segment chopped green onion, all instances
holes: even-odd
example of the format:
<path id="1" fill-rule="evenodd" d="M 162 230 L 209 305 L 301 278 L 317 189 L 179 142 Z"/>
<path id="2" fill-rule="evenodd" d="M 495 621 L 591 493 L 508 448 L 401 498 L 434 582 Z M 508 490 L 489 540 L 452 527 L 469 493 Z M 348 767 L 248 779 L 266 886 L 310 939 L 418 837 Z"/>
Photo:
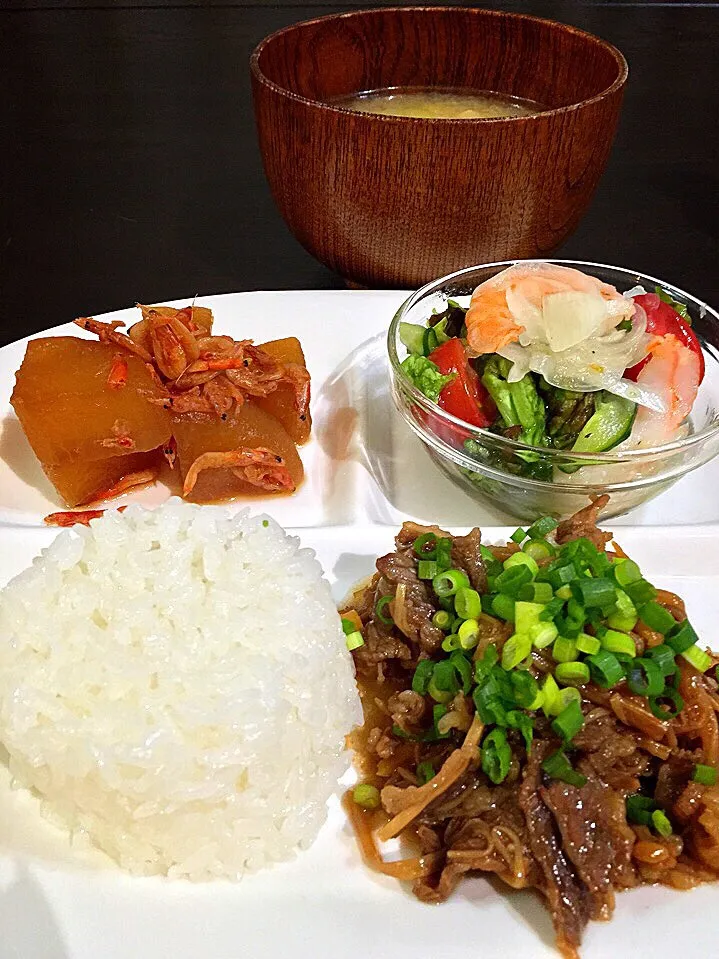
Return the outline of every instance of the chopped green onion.
<path id="1" fill-rule="evenodd" d="M 452 625 L 453 617 L 447 610 L 439 610 L 434 615 L 432 619 L 433 625 L 445 631 Z"/>
<path id="2" fill-rule="evenodd" d="M 421 785 L 423 785 L 430 781 L 435 775 L 434 765 L 429 761 L 423 761 L 416 766 L 416 773 Z"/>
<path id="3" fill-rule="evenodd" d="M 433 580 L 438 574 L 438 565 L 436 561 L 423 559 L 418 562 L 417 569 L 417 575 L 420 580 Z"/>
<path id="4" fill-rule="evenodd" d="M 455 608 L 457 615 L 463 619 L 476 619 L 479 615 L 481 611 L 481 600 L 479 594 L 476 590 L 469 588 L 461 587 L 455 595 Z"/>
<path id="5" fill-rule="evenodd" d="M 522 586 L 519 592 L 519 600 L 544 605 L 550 602 L 553 597 L 553 591 L 551 585 L 545 582 L 532 582 Z"/>
<path id="6" fill-rule="evenodd" d="M 657 664 L 661 671 L 663 676 L 666 677 L 673 675 L 676 671 L 675 654 L 673 649 L 667 643 L 663 643 L 658 646 L 646 650 L 644 654 L 645 658 L 649 658 Z"/>
<path id="7" fill-rule="evenodd" d="M 577 579 L 578 575 L 575 565 L 571 562 L 567 562 L 555 568 L 551 568 L 556 564 L 552 564 L 548 573 L 548 580 L 555 589 L 559 589 L 563 585 L 568 584 Z"/>
<path id="8" fill-rule="evenodd" d="M 359 784 L 354 789 L 352 795 L 354 802 L 363 808 L 370 810 L 379 808 L 380 804 L 380 793 L 377 787 L 370 784 Z"/>
<path id="9" fill-rule="evenodd" d="M 501 664 L 503 669 L 508 671 L 514 668 L 530 654 L 532 645 L 532 641 L 530 636 L 526 634 L 515 633 L 505 642 L 502 651 Z"/>
<path id="10" fill-rule="evenodd" d="M 601 578 L 586 578 L 578 581 L 576 587 L 581 596 L 582 603 L 586 607 L 603 608 L 612 606 L 616 601 L 616 589 L 608 580 Z"/>
<path id="11" fill-rule="evenodd" d="M 579 703 L 575 700 L 565 707 L 552 723 L 552 728 L 556 734 L 560 736 L 565 742 L 571 741 L 584 724 L 584 717 Z"/>
<path id="12" fill-rule="evenodd" d="M 555 592 L 556 597 L 564 601 L 569 600 L 572 596 L 572 590 L 570 584 L 565 584 L 557 589 Z"/>
<path id="13" fill-rule="evenodd" d="M 452 652 L 461 648 L 459 637 L 457 633 L 451 633 L 446 636 L 441 645 L 442 650 L 446 652 Z"/>
<path id="14" fill-rule="evenodd" d="M 481 759 L 482 769 L 492 782 L 496 784 L 503 782 L 509 772 L 512 756 L 511 749 L 507 741 L 506 734 L 498 727 L 485 736 L 481 746 Z"/>
<path id="15" fill-rule="evenodd" d="M 511 682 L 513 697 L 519 707 L 526 708 L 531 708 L 537 697 L 539 691 L 539 687 L 536 680 L 527 670 L 514 670 L 509 673 Z"/>
<path id="16" fill-rule="evenodd" d="M 555 616 L 560 613 L 564 606 L 564 602 L 560 598 L 556 598 L 547 603 L 544 610 L 540 616 L 540 620 L 545 621 L 549 621 L 554 620 Z"/>
<path id="17" fill-rule="evenodd" d="M 587 778 L 573 769 L 564 751 L 560 749 L 556 752 L 545 759 L 542 763 L 542 769 L 550 778 L 560 780 L 576 787 L 580 788 L 586 784 Z"/>
<path id="18" fill-rule="evenodd" d="M 463 693 L 467 696 L 472 685 L 472 667 L 466 656 L 460 650 L 456 650 L 450 656 L 449 661 L 453 668 L 461 684 Z"/>
<path id="19" fill-rule="evenodd" d="M 450 732 L 440 733 L 437 727 L 440 720 L 447 712 L 446 706 L 436 703 L 433 707 L 433 722 L 432 729 L 422 738 L 426 741 L 435 741 L 449 738 Z"/>
<path id="20" fill-rule="evenodd" d="M 518 710 L 509 710 L 506 715 L 508 725 L 512 728 L 518 729 L 521 733 L 524 739 L 526 749 L 528 754 L 531 752 L 531 748 L 534 730 L 534 724 L 532 719 L 525 713 Z"/>
<path id="21" fill-rule="evenodd" d="M 689 647 L 698 643 L 699 639 L 688 619 L 676 624 L 665 637 L 665 642 L 673 649 L 676 654 L 680 654 L 689 648 Z"/>
<path id="22" fill-rule="evenodd" d="M 341 617 L 341 623 L 344 634 L 347 636 L 357 631 L 357 623 L 352 619 Z"/>
<path id="23" fill-rule="evenodd" d="M 538 563 L 528 554 L 520 551 L 511 555 L 505 560 L 503 564 L 505 571 L 517 567 L 524 566 L 528 568 L 532 577 L 536 576 L 539 571 Z"/>
<path id="24" fill-rule="evenodd" d="M 619 586 L 622 587 L 638 581 L 642 579 L 640 568 L 634 561 L 626 558 L 621 558 L 614 561 L 614 576 Z"/>
<path id="25" fill-rule="evenodd" d="M 514 618 L 516 631 L 523 634 L 528 633 L 531 627 L 540 622 L 539 618 L 544 608 L 542 604 L 524 601 L 518 601 L 515 603 Z"/>
<path id="26" fill-rule="evenodd" d="M 451 632 L 458 632 L 460 627 L 464 621 L 461 617 L 454 617 L 451 626 Z"/>
<path id="27" fill-rule="evenodd" d="M 348 650 L 351 651 L 364 645 L 364 639 L 362 633 L 359 631 L 355 631 L 349 634 L 346 634 L 345 642 Z"/>
<path id="28" fill-rule="evenodd" d="M 493 613 L 500 618 L 513 623 L 515 616 L 515 600 L 508 596 L 501 594 L 494 598 L 492 605 Z"/>
<path id="29" fill-rule="evenodd" d="M 547 559 L 554 555 L 554 550 L 546 541 L 539 539 L 531 539 L 521 548 L 524 553 L 538 563 Z"/>
<path id="30" fill-rule="evenodd" d="M 635 607 L 632 601 L 626 593 L 619 588 L 616 592 L 615 608 L 613 612 L 608 616 L 607 623 L 610 628 L 618 630 L 622 632 L 630 632 L 636 625 L 638 619 L 638 615 Z"/>
<path id="31" fill-rule="evenodd" d="M 660 668 L 653 660 L 641 657 L 634 659 L 630 666 L 626 679 L 629 689 L 634 693 L 641 696 L 653 697 L 661 694 L 665 685 L 664 677 Z"/>
<path id="32" fill-rule="evenodd" d="M 711 667 L 713 660 L 705 651 L 695 644 L 682 652 L 681 656 L 697 670 L 702 673 Z"/>
<path id="33" fill-rule="evenodd" d="M 439 597 L 438 600 L 439 607 L 443 610 L 450 612 L 453 617 L 455 612 L 454 607 L 454 600 L 452 596 L 446 596 L 444 597 Z"/>
<path id="34" fill-rule="evenodd" d="M 413 544 L 414 553 L 421 558 L 431 560 L 436 559 L 436 552 L 438 537 L 433 532 L 428 532 L 416 538 Z"/>
<path id="35" fill-rule="evenodd" d="M 624 677 L 624 671 L 619 661 L 615 655 L 605 650 L 600 650 L 598 653 L 588 656 L 586 660 L 589 664 L 592 677 L 597 684 L 607 689 L 611 688 L 621 681 Z"/>
<path id="36" fill-rule="evenodd" d="M 530 628 L 529 633 L 533 646 L 537 649 L 545 648 L 553 643 L 559 635 L 557 627 L 551 622 L 540 622 Z"/>
<path id="37" fill-rule="evenodd" d="M 445 704 L 451 701 L 456 693 L 450 692 L 452 691 L 440 689 L 437 685 L 434 675 L 430 681 L 427 690 L 427 692 L 435 702 Z"/>
<path id="38" fill-rule="evenodd" d="M 439 572 L 443 572 L 448 570 L 452 567 L 451 558 L 452 540 L 448 537 L 439 537 L 437 544 L 435 557 Z"/>
<path id="39" fill-rule="evenodd" d="M 643 605 L 639 610 L 639 615 L 642 621 L 648 628 L 665 635 L 676 625 L 676 621 L 669 611 L 655 601 L 652 600 Z"/>
<path id="40" fill-rule="evenodd" d="M 713 766 L 701 764 L 695 764 L 692 776 L 692 780 L 702 785 L 713 786 L 717 783 L 717 769 Z"/>
<path id="41" fill-rule="evenodd" d="M 656 597 L 656 590 L 654 586 L 645 580 L 641 579 L 635 582 L 623 586 L 625 591 L 632 601 L 637 609 Z"/>
<path id="42" fill-rule="evenodd" d="M 570 686 L 559 689 L 557 699 L 553 705 L 554 711 L 554 715 L 558 715 L 561 711 L 567 707 L 573 702 L 581 703 L 581 695 L 578 689 Z"/>
<path id="43" fill-rule="evenodd" d="M 660 695 L 649 697 L 649 706 L 654 716 L 663 721 L 668 721 L 676 717 L 684 709 L 684 701 L 679 692 L 670 686 L 666 686 Z M 672 703 L 671 707 L 663 705 L 668 699 Z"/>
<path id="44" fill-rule="evenodd" d="M 480 543 L 480 555 L 486 564 L 491 564 L 497 561 L 492 550 L 488 547 Z"/>
<path id="45" fill-rule="evenodd" d="M 656 810 L 656 803 L 652 798 L 636 794 L 627 796 L 625 804 L 627 820 L 632 823 L 648 826 L 651 825 L 652 812 Z"/>
<path id="46" fill-rule="evenodd" d="M 527 534 L 530 538 L 539 540 L 544 538 L 558 527 L 559 522 L 551 517 L 545 516 L 535 521 L 527 530 Z"/>
<path id="47" fill-rule="evenodd" d="M 578 652 L 590 655 L 593 655 L 600 651 L 601 645 L 599 639 L 586 633 L 580 633 L 575 641 Z"/>
<path id="48" fill-rule="evenodd" d="M 454 596 L 461 587 L 466 588 L 470 586 L 469 580 L 465 573 L 460 570 L 455 569 L 451 569 L 440 573 L 433 578 L 432 585 L 435 592 L 440 598 Z"/>
<path id="49" fill-rule="evenodd" d="M 602 648 L 611 653 L 620 653 L 632 657 L 636 657 L 637 653 L 633 638 L 625 633 L 610 629 L 601 633 L 600 641 Z"/>
<path id="50" fill-rule="evenodd" d="M 561 663 L 568 663 L 576 660 L 578 652 L 576 644 L 574 641 L 563 636 L 559 636 L 555 641 L 552 647 L 552 655 L 556 662 Z"/>
<path id="51" fill-rule="evenodd" d="M 523 542 L 527 535 L 526 531 L 520 527 L 521 528 L 517 528 L 511 536 L 510 539 L 517 544 L 521 544 Z"/>
<path id="52" fill-rule="evenodd" d="M 412 681 L 412 690 L 422 695 L 426 694 L 428 690 L 428 686 L 431 679 L 435 663 L 429 659 L 425 659 L 419 661 L 415 670 Z"/>
<path id="53" fill-rule="evenodd" d="M 385 614 L 384 611 L 387 606 L 392 602 L 394 597 L 391 594 L 382 596 L 378 601 L 375 607 L 375 614 L 382 623 L 389 626 L 393 625 L 393 621 L 392 617 Z"/>
<path id="54" fill-rule="evenodd" d="M 666 815 L 661 809 L 657 809 L 651 814 L 652 824 L 657 833 L 661 836 L 665 838 L 672 834 L 672 826 L 670 821 Z"/>
<path id="55" fill-rule="evenodd" d="M 556 715 L 561 711 L 560 700 L 560 691 L 554 678 L 551 674 L 547 674 L 542 689 L 543 702 L 541 708 L 547 718 L 552 715 Z"/>
<path id="56" fill-rule="evenodd" d="M 555 676 L 557 680 L 565 685 L 575 686 L 587 684 L 590 679 L 590 673 L 588 665 L 583 662 L 563 662 L 558 665 L 555 670 Z"/>
<path id="57" fill-rule="evenodd" d="M 477 646 L 479 637 L 479 622 L 475 619 L 467 619 L 459 627 L 458 632 L 459 644 L 462 649 L 467 650 L 471 650 Z"/>

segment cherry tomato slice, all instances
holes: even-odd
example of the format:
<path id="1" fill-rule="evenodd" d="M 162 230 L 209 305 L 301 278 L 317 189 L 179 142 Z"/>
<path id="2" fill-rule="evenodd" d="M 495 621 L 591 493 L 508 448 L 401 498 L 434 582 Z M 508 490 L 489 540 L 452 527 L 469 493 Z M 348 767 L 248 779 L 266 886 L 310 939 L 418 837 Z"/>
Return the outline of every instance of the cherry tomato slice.
<path id="1" fill-rule="evenodd" d="M 458 338 L 451 338 L 430 353 L 429 358 L 444 375 L 455 373 L 455 379 L 441 390 L 439 395 L 438 404 L 443 410 L 475 427 L 488 427 L 494 418 L 492 401 L 476 373 L 469 364 L 464 347 Z M 434 416 L 430 425 L 434 432 L 451 445 L 460 448 L 471 433 L 460 428 L 446 423 Z"/>
<path id="2" fill-rule="evenodd" d="M 655 293 L 645 293 L 632 298 L 643 307 L 647 315 L 647 332 L 657 336 L 672 334 L 697 355 L 699 362 L 700 383 L 704 377 L 705 367 L 704 358 L 698 338 L 691 328 L 675 310 Z M 650 359 L 646 357 L 624 373 L 627 378 L 636 381 L 638 374 Z"/>

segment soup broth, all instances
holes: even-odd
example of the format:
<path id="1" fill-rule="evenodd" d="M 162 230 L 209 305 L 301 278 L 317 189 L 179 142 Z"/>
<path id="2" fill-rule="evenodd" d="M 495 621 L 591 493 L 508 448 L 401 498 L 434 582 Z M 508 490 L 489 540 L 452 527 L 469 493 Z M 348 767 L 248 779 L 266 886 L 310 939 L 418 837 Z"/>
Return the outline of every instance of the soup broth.
<path id="1" fill-rule="evenodd" d="M 526 116 L 542 112 L 547 108 L 536 102 L 489 91 L 466 89 L 427 87 L 391 87 L 377 90 L 366 91 L 335 99 L 332 104 L 358 112 L 401 117 L 455 119 L 487 119 Z"/>

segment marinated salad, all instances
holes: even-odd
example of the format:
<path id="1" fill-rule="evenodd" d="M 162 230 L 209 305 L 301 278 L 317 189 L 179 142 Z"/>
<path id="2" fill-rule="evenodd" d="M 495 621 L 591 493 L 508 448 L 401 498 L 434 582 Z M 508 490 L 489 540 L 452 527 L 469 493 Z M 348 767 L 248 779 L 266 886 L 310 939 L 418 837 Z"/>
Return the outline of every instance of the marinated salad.
<path id="1" fill-rule="evenodd" d="M 588 453 L 659 446 L 677 438 L 694 403 L 704 374 L 704 359 L 686 307 L 658 287 L 650 292 L 639 286 L 623 294 L 614 287 L 576 269 L 549 263 L 517 263 L 476 287 L 467 308 L 450 299 L 444 312 L 432 314 L 425 326 L 402 322 L 399 336 L 409 354 L 401 364 L 404 373 L 422 393 L 455 418 L 533 447 Z M 469 432 L 435 415 L 428 424 L 445 442 L 473 453 L 477 444 Z M 523 471 L 540 479 L 549 466 L 526 451 L 521 458 Z M 569 474 L 582 464 L 563 467 Z"/>

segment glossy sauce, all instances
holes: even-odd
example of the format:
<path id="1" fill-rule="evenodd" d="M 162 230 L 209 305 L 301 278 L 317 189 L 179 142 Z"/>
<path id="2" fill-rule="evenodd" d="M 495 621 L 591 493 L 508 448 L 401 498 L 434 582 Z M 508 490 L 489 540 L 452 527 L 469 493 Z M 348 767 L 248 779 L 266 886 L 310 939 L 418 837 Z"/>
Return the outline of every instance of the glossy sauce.
<path id="1" fill-rule="evenodd" d="M 363 92 L 334 99 L 331 104 L 358 112 L 400 117 L 450 119 L 490 119 L 527 116 L 543 112 L 547 108 L 536 102 L 491 91 L 484 91 L 462 88 L 418 87 L 390 87 Z"/>

